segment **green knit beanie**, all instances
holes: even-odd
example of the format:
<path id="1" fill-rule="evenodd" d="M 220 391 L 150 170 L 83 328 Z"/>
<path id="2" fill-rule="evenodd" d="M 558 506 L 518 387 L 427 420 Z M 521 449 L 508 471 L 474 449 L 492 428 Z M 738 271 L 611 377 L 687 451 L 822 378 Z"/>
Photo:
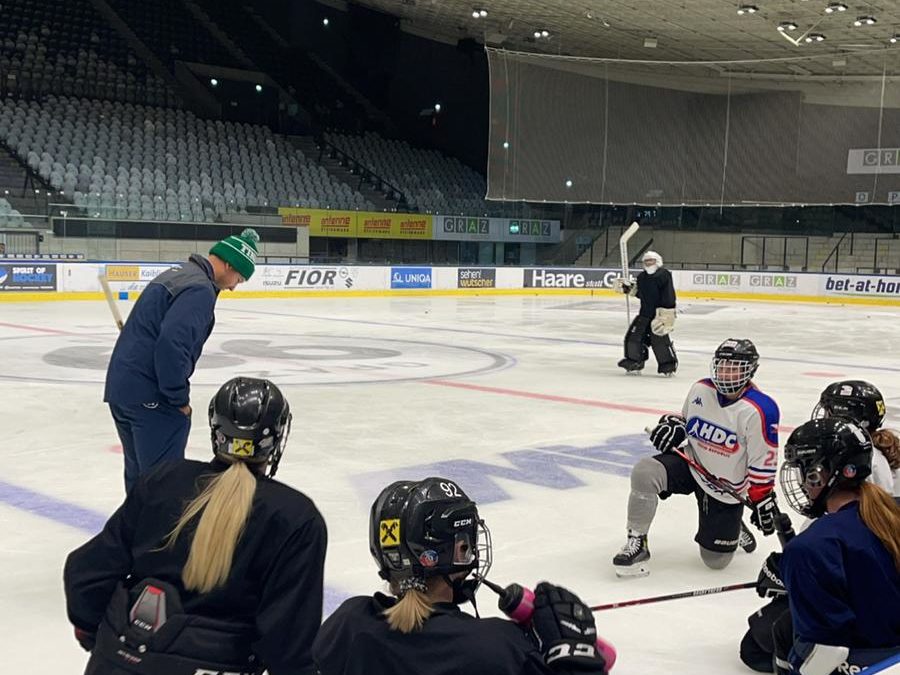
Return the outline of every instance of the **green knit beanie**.
<path id="1" fill-rule="evenodd" d="M 239 235 L 232 235 L 217 243 L 210 249 L 209 253 L 215 255 L 227 263 L 239 273 L 245 280 L 249 280 L 254 271 L 258 249 L 259 236 L 255 230 L 247 228 Z"/>

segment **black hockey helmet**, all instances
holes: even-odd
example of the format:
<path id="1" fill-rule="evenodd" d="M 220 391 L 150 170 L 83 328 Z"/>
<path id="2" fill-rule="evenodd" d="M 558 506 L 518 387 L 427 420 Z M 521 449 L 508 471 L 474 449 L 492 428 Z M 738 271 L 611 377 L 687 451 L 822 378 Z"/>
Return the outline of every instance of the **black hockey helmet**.
<path id="1" fill-rule="evenodd" d="M 216 455 L 231 461 L 243 461 L 249 464 L 266 464 L 266 474 L 271 477 L 275 475 L 290 431 L 291 419 L 290 407 L 278 387 L 268 380 L 238 376 L 226 382 L 213 397 L 209 406 L 209 419 L 213 449 Z"/>
<path id="2" fill-rule="evenodd" d="M 401 592 L 409 588 L 424 587 L 424 581 L 427 577 L 477 571 L 480 578 L 486 575 L 491 563 L 491 547 L 489 531 L 479 517 L 476 505 L 453 480 L 436 477 L 430 477 L 420 481 L 398 481 L 384 488 L 373 504 L 370 516 L 370 551 L 379 567 L 379 577 L 396 584 Z"/>
<path id="3" fill-rule="evenodd" d="M 825 513 L 828 495 L 836 488 L 854 487 L 860 485 L 871 473 L 873 447 L 869 435 L 855 422 L 838 416 L 808 421 L 795 429 L 788 439 L 784 449 L 784 461 L 779 472 L 779 480 L 786 498 L 792 507 L 799 513 L 815 519 Z"/>
<path id="4" fill-rule="evenodd" d="M 881 426 L 885 416 L 886 410 L 884 399 L 881 393 L 875 386 L 868 382 L 856 380 L 848 380 L 831 383 L 821 394 L 819 401 L 812 413 L 812 419 L 820 419 L 826 417 L 844 417 L 857 423 L 870 434 Z"/>
<path id="5" fill-rule="evenodd" d="M 751 340 L 745 339 L 729 338 L 720 344 L 716 350 L 710 366 L 711 379 L 716 389 L 723 395 L 735 394 L 743 390 L 753 377 L 758 369 L 759 355 L 755 346 Z"/>

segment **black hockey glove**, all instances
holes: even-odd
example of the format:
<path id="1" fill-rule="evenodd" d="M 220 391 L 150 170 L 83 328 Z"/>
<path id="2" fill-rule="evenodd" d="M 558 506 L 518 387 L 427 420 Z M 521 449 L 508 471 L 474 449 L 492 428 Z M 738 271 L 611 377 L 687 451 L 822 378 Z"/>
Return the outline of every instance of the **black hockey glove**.
<path id="1" fill-rule="evenodd" d="M 95 646 L 96 640 L 96 633 L 92 633 L 81 629 L 75 626 L 74 631 L 75 637 L 80 646 L 87 652 L 91 652 Z"/>
<path id="2" fill-rule="evenodd" d="M 687 435 L 684 418 L 678 415 L 667 414 L 661 417 L 657 425 L 650 433 L 650 439 L 655 448 L 660 452 L 669 452 L 675 448 L 679 447 L 687 440 Z"/>
<path id="3" fill-rule="evenodd" d="M 779 511 L 776 502 L 774 491 L 770 491 L 767 495 L 757 502 L 753 503 L 753 512 L 751 516 L 751 523 L 759 529 L 766 536 L 773 534 L 775 531 L 775 524 Z"/>
<path id="4" fill-rule="evenodd" d="M 541 582 L 536 588 L 532 624 L 539 641 L 546 664 L 554 669 L 604 673 L 606 669 L 604 658 L 599 654 L 596 646 L 597 636 L 595 624 L 591 610 L 575 595 L 566 589 L 546 582 Z"/>
<path id="5" fill-rule="evenodd" d="M 780 574 L 780 565 L 782 553 L 778 552 L 773 552 L 769 554 L 760 570 L 757 580 L 756 589 L 759 596 L 764 598 L 771 597 L 777 597 L 786 595 L 787 591 Z"/>

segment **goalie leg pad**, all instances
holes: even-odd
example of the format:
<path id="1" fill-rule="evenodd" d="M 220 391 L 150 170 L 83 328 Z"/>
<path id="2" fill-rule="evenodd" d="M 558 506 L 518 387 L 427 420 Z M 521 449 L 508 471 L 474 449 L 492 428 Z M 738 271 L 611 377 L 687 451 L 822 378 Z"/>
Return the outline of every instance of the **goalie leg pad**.
<path id="1" fill-rule="evenodd" d="M 658 372 L 662 374 L 674 373 L 677 369 L 678 365 L 678 360 L 671 340 L 669 335 L 660 335 L 650 334 L 650 343 L 658 364 Z"/>
<path id="2" fill-rule="evenodd" d="M 637 316 L 632 322 L 625 336 L 624 343 L 624 355 L 627 360 L 642 364 L 648 359 L 649 355 L 647 344 L 649 340 L 650 328 L 650 319 L 642 316 Z"/>

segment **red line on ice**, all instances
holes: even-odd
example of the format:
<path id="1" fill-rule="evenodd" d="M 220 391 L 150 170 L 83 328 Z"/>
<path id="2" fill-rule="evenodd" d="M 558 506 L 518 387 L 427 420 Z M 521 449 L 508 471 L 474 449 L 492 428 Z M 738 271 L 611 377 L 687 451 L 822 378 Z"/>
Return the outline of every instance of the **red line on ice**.
<path id="1" fill-rule="evenodd" d="M 535 392 L 487 386 L 461 382 L 434 379 L 422 381 L 426 384 L 457 388 L 524 398 L 570 404 L 628 412 L 658 415 L 668 414 L 674 411 L 647 407 L 609 402 L 597 400 L 546 394 Z M 793 431 L 794 427 L 779 424 L 778 431 L 788 433 Z"/>
<path id="2" fill-rule="evenodd" d="M 814 377 L 833 378 L 837 378 L 844 377 L 843 373 L 828 372 L 822 371 L 810 371 L 806 372 L 803 372 L 802 375 Z"/>
<path id="3" fill-rule="evenodd" d="M 75 333 L 55 329 L 19 324 L 0 322 L 0 326 L 31 331 L 62 335 L 75 335 Z"/>

